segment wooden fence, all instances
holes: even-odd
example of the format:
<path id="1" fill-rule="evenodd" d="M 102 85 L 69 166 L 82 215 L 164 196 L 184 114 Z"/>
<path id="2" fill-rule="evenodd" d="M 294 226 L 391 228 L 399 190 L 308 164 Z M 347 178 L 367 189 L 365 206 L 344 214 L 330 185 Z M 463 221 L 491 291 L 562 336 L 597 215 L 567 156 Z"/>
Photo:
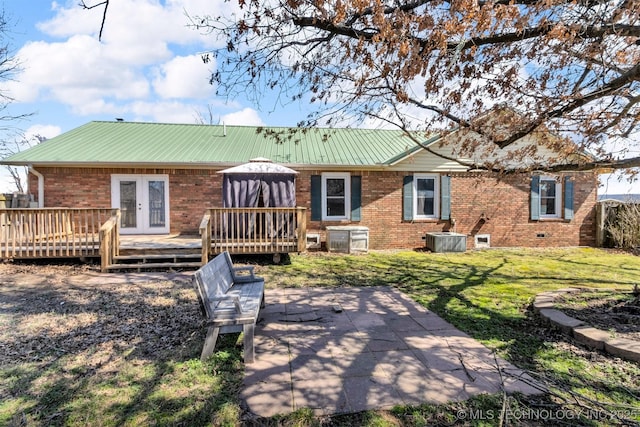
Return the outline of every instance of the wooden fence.
<path id="1" fill-rule="evenodd" d="M 200 227 L 200 233 L 202 238 L 203 264 L 210 255 L 218 254 L 224 251 L 234 254 L 276 254 L 296 252 L 303 252 L 306 248 L 306 208 L 295 207 L 291 208 L 212 208 L 207 210 L 204 215 Z"/>
<path id="2" fill-rule="evenodd" d="M 42 208 L 40 209 L 0 209 L 0 256 L 5 259 L 18 258 L 51 258 L 100 256 L 100 228 L 117 210 L 110 209 L 80 208 Z"/>

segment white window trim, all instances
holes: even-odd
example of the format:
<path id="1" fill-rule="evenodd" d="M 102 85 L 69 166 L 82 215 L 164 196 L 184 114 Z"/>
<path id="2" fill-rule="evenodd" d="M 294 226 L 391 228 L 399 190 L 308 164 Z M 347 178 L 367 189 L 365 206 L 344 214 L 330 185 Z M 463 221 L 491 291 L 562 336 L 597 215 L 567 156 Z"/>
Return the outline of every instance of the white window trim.
<path id="1" fill-rule="evenodd" d="M 438 219 L 440 216 L 439 210 L 440 208 L 440 182 L 439 175 L 435 174 L 414 174 L 413 181 L 413 219 Z M 424 215 L 418 214 L 417 210 L 418 206 L 418 188 L 417 183 L 419 179 L 434 179 L 434 215 Z"/>
<path id="2" fill-rule="evenodd" d="M 169 191 L 169 174 L 111 174 L 111 206 L 115 209 L 120 209 L 120 189 L 119 184 L 120 180 L 133 180 L 138 181 L 151 180 L 164 181 L 165 185 L 164 197 L 166 221 L 165 227 L 152 228 L 147 226 L 144 219 L 135 229 L 126 229 L 120 228 L 120 234 L 168 234 L 170 231 L 170 215 L 171 209 Z M 142 198 L 138 201 L 148 208 L 148 201 L 146 192 L 142 191 L 140 195 Z"/>
<path id="3" fill-rule="evenodd" d="M 350 219 L 350 215 L 351 209 L 350 204 L 351 198 L 351 194 L 350 173 L 345 173 L 331 172 L 331 173 L 322 173 L 322 183 L 321 187 L 322 197 L 322 220 L 327 221 L 346 220 Z M 340 178 L 345 180 L 345 216 L 329 216 L 326 214 L 327 210 L 327 200 L 326 183 L 327 179 L 334 179 L 336 178 Z"/>
<path id="4" fill-rule="evenodd" d="M 553 181 L 555 184 L 556 195 L 555 198 L 555 208 L 556 214 L 542 214 L 542 203 L 543 199 L 542 194 L 542 190 L 539 191 L 540 217 L 542 219 L 553 219 L 562 218 L 562 198 L 563 200 L 562 186 L 561 182 L 554 177 L 548 176 L 540 176 L 540 188 L 542 185 L 542 181 Z"/>

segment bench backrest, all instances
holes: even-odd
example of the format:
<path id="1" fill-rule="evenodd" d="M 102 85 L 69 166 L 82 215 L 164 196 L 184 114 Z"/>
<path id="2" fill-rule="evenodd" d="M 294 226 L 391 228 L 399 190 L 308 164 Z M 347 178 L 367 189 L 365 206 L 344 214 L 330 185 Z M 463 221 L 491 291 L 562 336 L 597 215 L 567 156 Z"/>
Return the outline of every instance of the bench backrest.
<path id="1" fill-rule="evenodd" d="M 210 298 L 224 295 L 233 284 L 234 279 L 232 268 L 230 264 L 230 257 L 227 252 L 223 252 L 196 271 L 193 278 L 198 294 L 203 314 L 208 318 L 214 317 L 208 302 Z"/>

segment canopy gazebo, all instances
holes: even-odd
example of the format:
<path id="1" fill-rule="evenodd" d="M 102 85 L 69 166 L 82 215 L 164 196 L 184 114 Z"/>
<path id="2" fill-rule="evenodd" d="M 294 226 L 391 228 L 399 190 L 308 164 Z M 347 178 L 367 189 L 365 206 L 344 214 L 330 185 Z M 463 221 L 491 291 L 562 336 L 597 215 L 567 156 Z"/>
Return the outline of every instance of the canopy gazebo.
<path id="1" fill-rule="evenodd" d="M 295 178 L 298 172 L 285 166 L 273 163 L 267 159 L 259 158 L 250 160 L 248 163 L 217 172 L 223 175 L 223 206 L 227 208 L 248 207 L 296 207 Z"/>
<path id="2" fill-rule="evenodd" d="M 226 250 L 232 253 L 261 254 L 274 254 L 274 260 L 278 260 L 281 253 L 300 252 L 305 249 L 306 237 L 306 219 L 303 208 L 296 207 L 295 178 L 298 172 L 284 166 L 273 163 L 267 159 L 260 158 L 251 160 L 247 163 L 217 172 L 223 175 L 222 195 L 223 199 L 223 208 L 214 208 L 208 210 L 201 226 L 201 234 L 203 238 L 203 248 L 211 247 L 210 256 Z M 209 245 L 205 240 L 205 236 L 211 240 Z"/>

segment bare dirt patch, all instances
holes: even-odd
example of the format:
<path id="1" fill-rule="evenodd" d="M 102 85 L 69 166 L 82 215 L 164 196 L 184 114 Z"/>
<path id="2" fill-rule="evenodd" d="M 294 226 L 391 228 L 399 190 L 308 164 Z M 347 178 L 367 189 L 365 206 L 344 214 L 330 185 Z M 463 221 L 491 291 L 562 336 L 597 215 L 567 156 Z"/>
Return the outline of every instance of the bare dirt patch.
<path id="1" fill-rule="evenodd" d="M 212 416 L 222 407 L 236 405 L 234 392 L 241 379 L 240 357 L 233 339 L 227 342 L 220 358 L 201 363 L 199 357 L 204 339 L 203 319 L 189 273 L 131 273 L 101 274 L 95 265 L 48 265 L 10 263 L 0 265 L 0 425 L 14 426 L 137 425 L 210 425 Z M 215 375 L 215 368 L 221 365 L 224 375 Z"/>
<path id="2" fill-rule="evenodd" d="M 561 309 L 567 315 L 583 321 L 596 328 L 607 331 L 618 337 L 640 341 L 640 298 L 630 291 L 584 291 L 564 294 L 556 299 L 557 308 Z"/>
<path id="3" fill-rule="evenodd" d="M 201 316 L 195 294 L 189 281 L 185 279 L 162 280 L 161 276 L 101 275 L 94 265 L 45 265 L 0 263 L 0 365 L 11 365 L 24 362 L 52 360 L 66 354 L 86 353 L 88 366 L 103 365 L 106 352 L 114 350 L 132 353 L 139 357 L 157 358 L 187 348 L 191 338 L 200 331 Z"/>

